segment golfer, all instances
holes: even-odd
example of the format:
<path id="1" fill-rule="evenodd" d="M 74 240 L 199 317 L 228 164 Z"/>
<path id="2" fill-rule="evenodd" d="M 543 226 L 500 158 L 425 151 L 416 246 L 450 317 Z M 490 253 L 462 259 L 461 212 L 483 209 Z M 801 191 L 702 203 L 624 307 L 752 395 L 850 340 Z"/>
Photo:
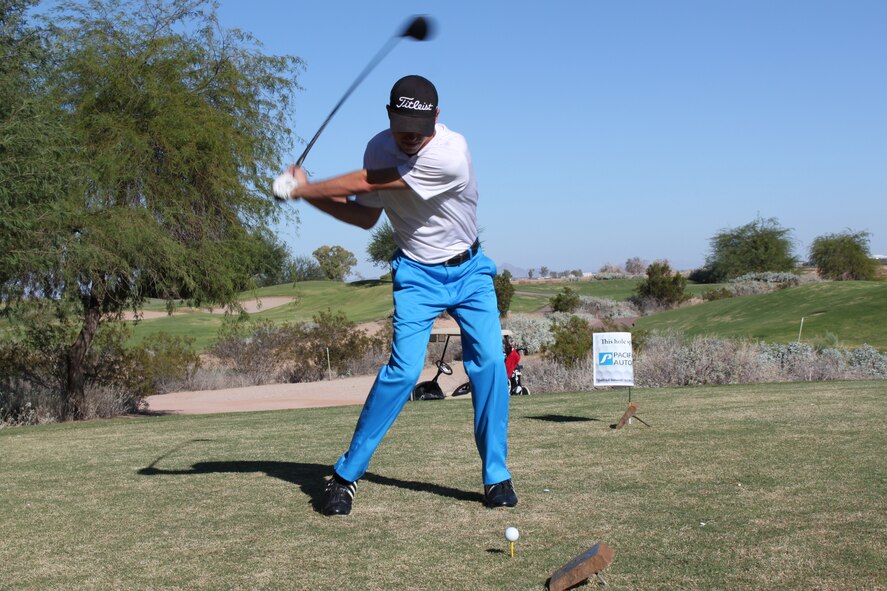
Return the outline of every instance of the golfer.
<path id="1" fill-rule="evenodd" d="M 509 403 L 508 381 L 503 360 L 501 329 L 494 286 L 495 263 L 484 255 L 478 240 L 476 179 L 465 138 L 438 122 L 438 94 L 432 82 L 413 74 L 395 82 L 387 108 L 390 126 L 367 142 L 362 169 L 319 182 L 309 182 L 303 170 L 295 165 L 275 181 L 275 193 L 282 198 L 302 199 L 340 220 L 370 230 L 384 211 L 391 222 L 397 247 L 391 262 L 395 308 L 391 357 L 379 372 L 360 415 L 348 450 L 335 462 L 333 476 L 327 484 L 321 512 L 329 516 L 350 514 L 358 480 L 366 472 L 372 455 L 409 398 L 423 368 L 426 348 L 434 320 L 445 310 L 457 321 L 462 333 L 464 366 L 472 384 L 475 440 L 481 458 L 485 505 L 489 507 L 515 507 L 517 499 L 506 464 Z"/>

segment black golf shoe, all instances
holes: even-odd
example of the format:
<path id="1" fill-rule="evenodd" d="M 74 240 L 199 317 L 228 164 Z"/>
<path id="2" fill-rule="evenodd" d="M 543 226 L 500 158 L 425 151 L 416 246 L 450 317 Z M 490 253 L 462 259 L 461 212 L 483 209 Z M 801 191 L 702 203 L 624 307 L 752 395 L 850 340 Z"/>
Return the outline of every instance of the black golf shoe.
<path id="1" fill-rule="evenodd" d="M 351 513 L 353 500 L 356 493 L 357 482 L 348 482 L 334 474 L 332 478 L 327 483 L 324 495 L 322 513 L 329 516 L 338 515 L 347 515 Z"/>
<path id="2" fill-rule="evenodd" d="M 484 485 L 484 505 L 489 508 L 506 507 L 514 507 L 518 501 L 511 479 L 491 485 Z"/>

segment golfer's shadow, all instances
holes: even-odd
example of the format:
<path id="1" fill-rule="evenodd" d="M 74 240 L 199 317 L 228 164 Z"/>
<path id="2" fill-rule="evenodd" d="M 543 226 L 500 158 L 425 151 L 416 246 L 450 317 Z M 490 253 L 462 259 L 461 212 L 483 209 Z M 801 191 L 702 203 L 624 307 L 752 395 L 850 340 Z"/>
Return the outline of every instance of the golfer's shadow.
<path id="1" fill-rule="evenodd" d="M 199 462 L 194 464 L 188 469 L 168 469 L 156 468 L 157 460 L 147 467 L 140 469 L 137 473 L 144 476 L 226 474 L 251 473 L 259 472 L 297 486 L 308 496 L 315 511 L 321 511 L 326 480 L 332 475 L 332 468 L 328 465 L 292 462 L 264 461 L 229 461 Z M 479 492 L 471 492 L 426 482 L 410 481 L 391 478 L 367 472 L 361 480 L 415 491 L 431 493 L 461 501 L 482 502 L 483 498 Z"/>

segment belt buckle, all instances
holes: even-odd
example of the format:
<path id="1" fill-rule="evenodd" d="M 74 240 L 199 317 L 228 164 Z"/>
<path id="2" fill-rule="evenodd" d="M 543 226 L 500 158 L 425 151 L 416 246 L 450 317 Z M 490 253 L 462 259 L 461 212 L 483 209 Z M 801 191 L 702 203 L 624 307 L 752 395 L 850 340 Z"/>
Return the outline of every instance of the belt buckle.
<path id="1" fill-rule="evenodd" d="M 444 262 L 444 266 L 457 266 L 463 263 L 466 259 L 466 252 L 468 251 L 463 251 L 463 252 L 451 258 Z"/>
<path id="2" fill-rule="evenodd" d="M 477 251 L 479 247 L 479 243 L 477 239 L 469 248 L 455 256 L 442 263 L 443 266 L 456 266 L 460 265 L 471 258 Z"/>

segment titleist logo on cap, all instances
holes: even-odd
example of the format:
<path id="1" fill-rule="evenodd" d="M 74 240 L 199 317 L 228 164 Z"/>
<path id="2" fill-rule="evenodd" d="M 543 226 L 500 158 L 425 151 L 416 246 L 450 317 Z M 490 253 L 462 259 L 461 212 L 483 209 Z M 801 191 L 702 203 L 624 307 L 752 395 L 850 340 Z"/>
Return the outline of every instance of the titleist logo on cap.
<path id="1" fill-rule="evenodd" d="M 409 109 L 423 111 L 434 111 L 434 104 L 421 101 L 412 97 L 400 96 L 395 107 L 398 108 Z"/>

